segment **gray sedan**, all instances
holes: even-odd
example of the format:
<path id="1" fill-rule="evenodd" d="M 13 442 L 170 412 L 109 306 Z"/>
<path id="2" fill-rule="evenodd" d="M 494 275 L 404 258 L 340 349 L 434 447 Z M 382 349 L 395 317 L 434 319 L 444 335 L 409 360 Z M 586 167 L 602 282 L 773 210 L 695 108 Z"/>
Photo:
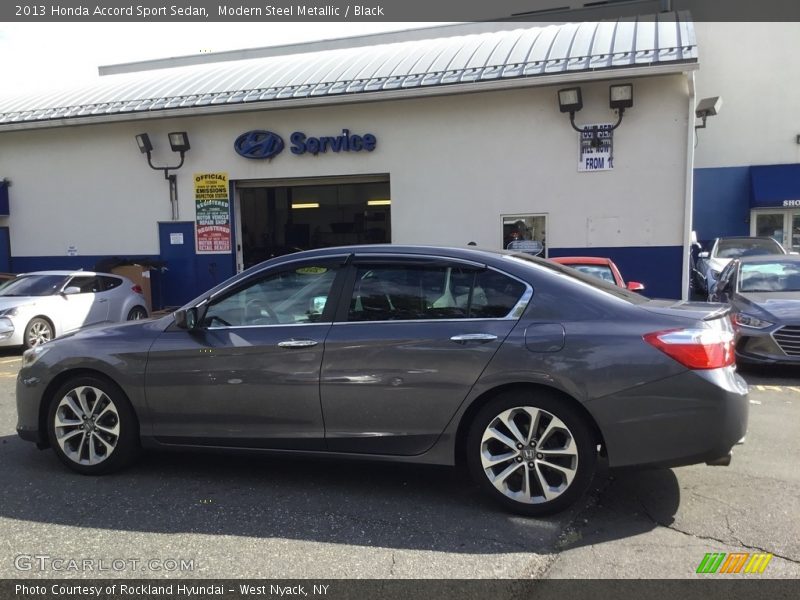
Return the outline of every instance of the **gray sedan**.
<path id="1" fill-rule="evenodd" d="M 67 466 L 83 474 L 106 474 L 133 462 L 141 448 L 206 449 L 351 458 L 448 465 L 464 462 L 479 486 L 508 509 L 527 515 L 542 515 L 565 509 L 588 488 L 599 454 L 613 467 L 639 465 L 728 464 L 732 447 L 745 435 L 748 404 L 746 383 L 735 373 L 732 332 L 726 306 L 651 300 L 573 270 L 520 253 L 385 245 L 314 250 L 273 259 L 243 272 L 162 319 L 90 329 L 26 351 L 17 383 L 18 434 L 42 448 L 50 446 Z"/>
<path id="2" fill-rule="evenodd" d="M 744 257 L 734 260 L 724 269 L 712 294 L 712 299 L 721 302 L 729 302 L 733 310 L 733 322 L 737 331 L 736 353 L 738 361 L 759 364 L 789 364 L 800 365 L 800 255 Z"/>

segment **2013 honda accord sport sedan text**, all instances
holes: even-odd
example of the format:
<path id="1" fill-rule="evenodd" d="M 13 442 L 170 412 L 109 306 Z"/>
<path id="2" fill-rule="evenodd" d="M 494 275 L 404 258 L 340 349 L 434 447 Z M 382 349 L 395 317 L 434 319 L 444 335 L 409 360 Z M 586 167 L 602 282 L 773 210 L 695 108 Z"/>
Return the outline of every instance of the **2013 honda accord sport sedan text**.
<path id="1" fill-rule="evenodd" d="M 17 382 L 18 434 L 23 438 L 52 448 L 66 465 L 83 474 L 105 474 L 131 463 L 141 448 L 209 448 L 349 457 L 448 465 L 464 460 L 479 486 L 511 510 L 537 516 L 566 508 L 587 489 L 599 454 L 612 466 L 727 463 L 733 446 L 745 435 L 748 404 L 746 383 L 735 373 L 732 329 L 724 305 L 651 300 L 565 267 L 521 254 L 464 249 L 383 245 L 314 250 L 276 258 L 249 269 L 164 318 L 84 330 L 26 351 Z"/>

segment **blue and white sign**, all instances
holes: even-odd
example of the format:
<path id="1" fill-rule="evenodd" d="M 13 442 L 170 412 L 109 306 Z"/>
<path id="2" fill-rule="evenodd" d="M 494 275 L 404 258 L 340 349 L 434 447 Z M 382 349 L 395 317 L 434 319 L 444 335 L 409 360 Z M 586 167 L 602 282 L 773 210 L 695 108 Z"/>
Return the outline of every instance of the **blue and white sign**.
<path id="1" fill-rule="evenodd" d="M 254 130 L 242 134 L 238 136 L 234 143 L 234 148 L 237 153 L 245 158 L 256 159 L 270 159 L 280 153 L 284 148 L 284 142 L 281 136 L 273 132 L 264 130 Z"/>
<path id="2" fill-rule="evenodd" d="M 584 125 L 580 137 L 578 172 L 610 171 L 614 169 L 613 144 L 613 125 L 608 123 Z"/>
<path id="3" fill-rule="evenodd" d="M 290 137 L 291 144 L 290 149 L 291 153 L 298 156 L 306 154 L 316 155 L 328 153 L 355 152 L 373 152 L 377 145 L 377 139 L 375 135 L 370 133 L 360 134 L 351 133 L 349 129 L 342 129 L 341 134 L 334 136 L 309 136 L 305 133 L 300 131 L 293 132 Z M 252 159 L 271 159 L 281 153 L 285 146 L 283 138 L 278 134 L 270 131 L 262 130 L 252 130 L 239 135 L 234 143 L 234 149 L 241 156 Z"/>

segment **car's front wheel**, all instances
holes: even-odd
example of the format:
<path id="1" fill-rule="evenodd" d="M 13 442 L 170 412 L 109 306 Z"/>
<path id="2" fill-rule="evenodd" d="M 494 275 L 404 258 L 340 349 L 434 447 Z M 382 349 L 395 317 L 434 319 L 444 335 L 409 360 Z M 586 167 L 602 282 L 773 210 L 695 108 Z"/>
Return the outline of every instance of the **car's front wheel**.
<path id="1" fill-rule="evenodd" d="M 34 317 L 27 325 L 24 332 L 24 346 L 28 349 L 47 342 L 54 338 L 54 332 L 52 324 L 46 319 L 41 317 Z"/>
<path id="2" fill-rule="evenodd" d="M 109 380 L 91 376 L 85 376 L 70 380 L 59 389 L 54 396 L 48 412 L 48 432 L 50 443 L 61 461 L 74 470 L 86 475 L 99 475 L 115 471 L 129 464 L 137 456 L 139 448 L 138 424 L 134 411 L 122 390 Z"/>
<path id="3" fill-rule="evenodd" d="M 554 513 L 565 509 L 579 499 L 589 487 L 596 463 L 597 445 L 585 418 L 562 398 L 545 390 L 511 391 L 500 395 L 481 409 L 472 422 L 467 439 L 467 461 L 472 476 L 484 491 L 511 511 L 528 516 L 540 516 Z"/>

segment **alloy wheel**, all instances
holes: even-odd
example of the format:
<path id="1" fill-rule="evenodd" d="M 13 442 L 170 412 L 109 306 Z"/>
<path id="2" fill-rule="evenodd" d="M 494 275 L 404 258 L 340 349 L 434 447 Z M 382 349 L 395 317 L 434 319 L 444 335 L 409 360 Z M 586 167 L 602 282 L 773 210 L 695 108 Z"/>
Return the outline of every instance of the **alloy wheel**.
<path id="1" fill-rule="evenodd" d="M 521 406 L 505 410 L 491 420 L 482 435 L 480 447 L 481 465 L 486 476 L 494 487 L 509 499 L 526 504 L 539 504 L 552 501 L 562 495 L 571 485 L 578 470 L 578 448 L 572 433 L 562 420 L 546 410 L 528 406 Z"/>
<path id="2" fill-rule="evenodd" d="M 120 419 L 116 405 L 106 393 L 96 387 L 88 386 L 80 386 L 68 391 L 59 402 L 54 417 L 54 430 L 56 439 L 65 456 L 75 463 L 82 465 L 96 465 L 106 460 L 114 451 L 119 441 L 120 433 Z"/>
<path id="3" fill-rule="evenodd" d="M 27 346 L 30 347 L 36 346 L 52 340 L 53 336 L 52 329 L 48 323 L 43 320 L 39 319 L 33 322 L 30 326 L 27 333 Z"/>

